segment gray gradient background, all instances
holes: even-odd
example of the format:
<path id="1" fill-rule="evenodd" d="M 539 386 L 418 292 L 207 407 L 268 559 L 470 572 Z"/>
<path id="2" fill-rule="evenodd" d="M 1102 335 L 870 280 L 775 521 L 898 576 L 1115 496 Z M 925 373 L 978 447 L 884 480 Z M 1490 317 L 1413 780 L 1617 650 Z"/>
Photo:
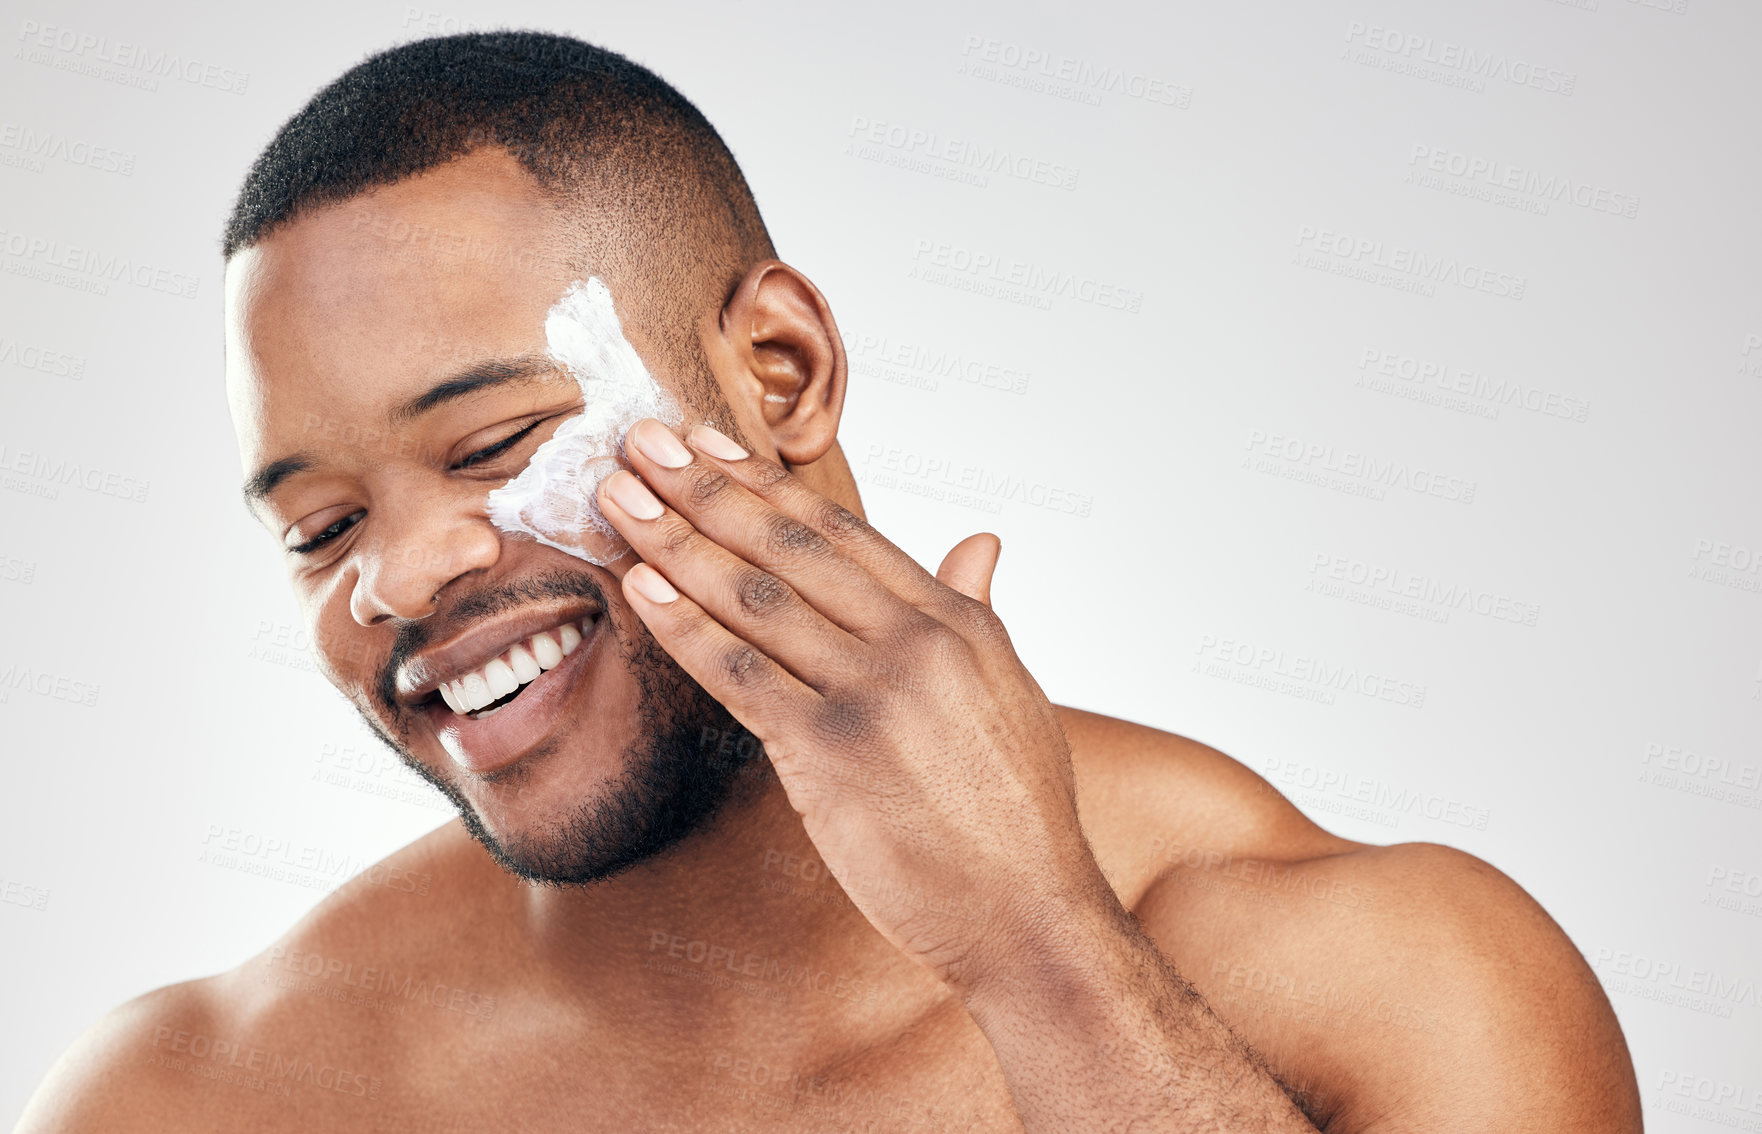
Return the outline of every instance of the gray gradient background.
<path id="1" fill-rule="evenodd" d="M 1435 840 L 1479 854 L 1529 888 L 1598 968 L 1633 1047 L 1651 1130 L 1762 1129 L 1762 567 L 1756 423 L 1762 415 L 1762 226 L 1759 222 L 1762 11 L 1742 0 L 1287 3 L 1276 4 L 960 6 L 462 4 L 181 5 L 171 14 L 118 3 L 8 5 L 0 82 L 0 710 L 7 819 L 0 831 L 0 1120 L 11 1121 L 56 1054 L 106 1009 L 151 987 L 232 967 L 270 942 L 344 878 L 447 818 L 445 808 L 384 755 L 306 660 L 274 545 L 245 513 L 222 391 L 218 230 L 245 168 L 275 127 L 317 88 L 370 51 L 426 33 L 508 23 L 576 33 L 650 64 L 704 108 L 743 163 L 782 255 L 822 286 L 854 348 L 844 443 L 874 521 L 926 564 L 982 527 L 1004 539 L 995 605 L 1053 700 L 1157 725 L 1212 743 L 1269 776 L 1329 830 L 1372 842 Z M 1135 314 L 1060 295 L 1041 307 L 919 276 L 939 244 L 1143 293 Z M 1521 299 L 1439 282 L 1429 296 L 1351 277 L 1310 230 L 1473 264 L 1524 281 Z M 1416 180 L 1420 145 L 1639 200 L 1632 217 L 1556 199 L 1542 212 L 1487 200 L 1465 179 Z M 242 94 L 168 76 L 142 90 L 74 50 L 33 46 L 35 24 L 131 43 L 249 76 Z M 860 122 L 905 127 L 1078 171 L 1074 190 L 994 172 L 979 185 L 908 146 L 855 147 Z M 1380 26 L 1574 76 L 1569 95 L 1449 68 L 1404 73 L 1360 25 Z M 1372 587 L 1326 585 L 1334 559 L 1537 609 L 1533 626 L 1423 600 L 1392 610 Z M 1494 401 L 1359 367 L 1368 350 L 1464 369 L 1588 412 L 1582 421 Z M 1028 375 L 1025 393 L 1003 392 L 881 360 L 913 346 Z M 196 279 L 193 299 L 65 268 L 70 246 Z M 1339 471 L 1356 456 L 1445 477 L 1455 500 Z M 1313 664 L 1405 682 L 1395 701 L 1293 675 Z M 1080 64 L 1104 89 L 1009 63 L 1024 50 Z M 110 474 L 111 493 L 56 482 L 47 460 Z M 121 155 L 94 165 L 31 152 L 44 138 Z M 230 857 L 215 852 L 233 829 L 276 850 Z"/>

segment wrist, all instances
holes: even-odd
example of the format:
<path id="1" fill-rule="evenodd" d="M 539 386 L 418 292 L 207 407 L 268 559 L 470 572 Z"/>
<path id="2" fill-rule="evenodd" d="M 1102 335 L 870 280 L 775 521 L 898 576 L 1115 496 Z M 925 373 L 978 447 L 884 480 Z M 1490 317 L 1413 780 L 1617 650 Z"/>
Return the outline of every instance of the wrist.
<path id="1" fill-rule="evenodd" d="M 1092 883 L 1016 902 L 994 919 L 990 932 L 949 981 L 976 1019 L 1013 1012 L 1053 1012 L 1105 986 L 1117 964 L 1117 954 L 1135 932 L 1136 924 L 1098 872 Z"/>

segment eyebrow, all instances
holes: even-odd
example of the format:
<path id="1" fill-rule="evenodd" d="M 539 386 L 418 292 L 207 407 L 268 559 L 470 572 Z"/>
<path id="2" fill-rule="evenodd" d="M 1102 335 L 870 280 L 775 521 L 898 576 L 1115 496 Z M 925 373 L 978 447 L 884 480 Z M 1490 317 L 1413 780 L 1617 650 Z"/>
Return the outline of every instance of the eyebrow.
<path id="1" fill-rule="evenodd" d="M 481 390 L 511 383 L 531 380 L 536 374 L 553 368 L 555 364 L 544 355 L 528 354 L 510 358 L 489 360 L 474 363 L 463 370 L 444 379 L 423 393 L 407 401 L 392 411 L 390 421 L 394 426 L 405 425 L 420 416 L 442 405 Z"/>
<path id="2" fill-rule="evenodd" d="M 243 487 L 243 492 L 247 508 L 266 498 L 280 483 L 293 474 L 312 468 L 312 460 L 301 454 L 296 454 L 270 463 L 248 478 Z"/>
<path id="3" fill-rule="evenodd" d="M 537 375 L 554 368 L 556 364 L 545 355 L 528 354 L 506 358 L 480 361 L 444 378 L 428 389 L 394 408 L 387 417 L 394 427 L 404 425 L 441 406 L 474 393 L 506 385 L 533 381 Z M 248 477 L 243 486 L 244 503 L 250 507 L 265 499 L 290 476 L 313 469 L 317 462 L 303 450 L 271 462 Z"/>

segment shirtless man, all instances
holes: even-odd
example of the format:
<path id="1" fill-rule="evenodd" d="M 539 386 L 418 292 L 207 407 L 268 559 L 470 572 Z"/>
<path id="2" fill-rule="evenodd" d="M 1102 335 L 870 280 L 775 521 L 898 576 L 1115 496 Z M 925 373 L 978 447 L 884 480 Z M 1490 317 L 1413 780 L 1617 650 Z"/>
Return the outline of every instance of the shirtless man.
<path id="1" fill-rule="evenodd" d="M 868 525 L 836 436 L 848 370 L 825 297 L 775 254 L 742 176 L 713 130 L 674 90 L 623 58 L 562 37 L 494 33 L 421 41 L 367 60 L 294 116 L 252 170 L 227 231 L 228 388 L 253 511 L 281 543 L 326 675 L 403 760 L 458 804 L 462 815 L 334 892 L 276 944 L 228 973 L 152 991 L 109 1014 L 60 1059 L 24 1114 L 22 1131 L 387 1131 L 880 1130 L 1480 1132 L 1639 1131 L 1639 1095 L 1622 1034 L 1600 986 L 1566 935 L 1519 886 L 1472 856 L 1432 844 L 1373 846 L 1330 836 L 1232 758 L 1184 737 L 1049 704 L 988 605 L 997 539 L 970 536 L 930 576 Z M 623 435 L 622 470 L 590 490 L 611 527 L 595 534 L 607 565 L 492 524 L 485 504 L 584 403 L 583 387 L 547 353 L 546 312 L 588 275 L 607 286 L 628 340 L 679 408 L 680 429 L 646 419 Z M 1078 560 L 1052 611 L 1082 611 L 1086 590 L 1110 588 L 1106 558 Z M 488 663 L 531 672 L 543 672 L 508 695 Z"/>

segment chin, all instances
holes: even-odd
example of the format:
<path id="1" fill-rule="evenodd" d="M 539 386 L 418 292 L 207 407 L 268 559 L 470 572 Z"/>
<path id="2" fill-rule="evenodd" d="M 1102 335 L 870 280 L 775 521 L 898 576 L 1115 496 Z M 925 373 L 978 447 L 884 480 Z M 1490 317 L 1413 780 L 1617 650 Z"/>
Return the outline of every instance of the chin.
<path id="1" fill-rule="evenodd" d="M 583 885 L 607 878 L 661 855 L 706 827 L 748 785 L 762 778 L 763 751 L 756 738 L 675 663 L 622 604 L 612 611 L 578 601 L 532 607 L 495 623 L 496 629 L 455 636 L 454 654 L 430 651 L 437 664 L 402 689 L 408 737 L 428 758 L 419 760 L 375 728 L 414 769 L 455 804 L 466 829 L 505 870 L 521 878 L 546 885 Z M 532 673 L 516 650 L 525 650 L 544 666 L 516 689 L 499 693 L 508 677 L 481 691 L 470 678 L 485 679 L 486 659 L 508 665 L 517 679 Z"/>
<path id="2" fill-rule="evenodd" d="M 745 733 L 713 700 L 714 711 L 704 717 L 679 717 L 668 730 L 644 736 L 624 752 L 624 772 L 582 795 L 526 792 L 510 807 L 505 797 L 490 805 L 503 817 L 492 828 L 477 805 L 466 803 L 459 810 L 466 829 L 504 870 L 528 881 L 554 886 L 583 885 L 606 879 L 664 854 L 712 825 L 732 802 L 746 797 L 762 776 L 761 761 L 719 759 L 713 754 L 730 729 Z M 747 750 L 758 751 L 756 738 Z"/>

